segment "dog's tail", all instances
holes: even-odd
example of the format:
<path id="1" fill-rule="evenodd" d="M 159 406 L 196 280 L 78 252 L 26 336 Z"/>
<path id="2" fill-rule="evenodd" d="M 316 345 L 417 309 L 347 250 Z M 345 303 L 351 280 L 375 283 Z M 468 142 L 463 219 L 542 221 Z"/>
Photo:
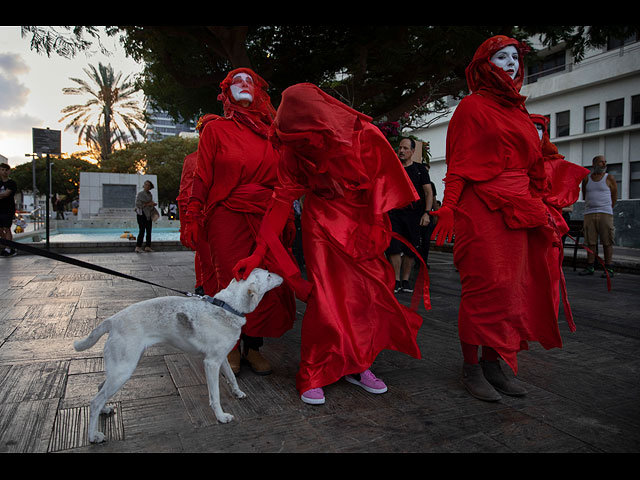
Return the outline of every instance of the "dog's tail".
<path id="1" fill-rule="evenodd" d="M 76 351 L 82 351 L 87 349 L 93 346 L 104 334 L 109 332 L 111 327 L 111 323 L 110 319 L 107 319 L 101 323 L 84 339 L 75 341 L 74 343 L 74 347 Z"/>

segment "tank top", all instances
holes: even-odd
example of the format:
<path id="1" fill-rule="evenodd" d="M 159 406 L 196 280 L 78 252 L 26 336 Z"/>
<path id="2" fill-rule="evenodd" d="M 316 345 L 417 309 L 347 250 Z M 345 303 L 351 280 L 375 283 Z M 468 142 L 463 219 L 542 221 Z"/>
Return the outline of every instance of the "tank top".
<path id="1" fill-rule="evenodd" d="M 585 209 L 584 214 L 601 213 L 613 214 L 611 195 L 611 191 L 606 182 L 609 173 L 606 173 L 600 181 L 594 181 L 589 175 L 585 190 Z"/>

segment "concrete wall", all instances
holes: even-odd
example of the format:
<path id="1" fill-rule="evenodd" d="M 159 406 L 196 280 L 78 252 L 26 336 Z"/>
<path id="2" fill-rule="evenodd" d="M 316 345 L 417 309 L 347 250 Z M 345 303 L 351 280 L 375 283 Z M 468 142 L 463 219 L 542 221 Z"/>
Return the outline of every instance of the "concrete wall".
<path id="1" fill-rule="evenodd" d="M 85 172 L 80 172 L 80 187 L 78 219 L 87 219 L 99 215 L 101 211 L 105 206 L 104 190 L 104 185 L 115 186 L 127 186 L 136 187 L 128 189 L 133 194 L 132 205 L 135 205 L 135 195 L 142 190 L 145 181 L 149 180 L 154 184 L 155 188 L 151 190 L 152 197 L 157 203 L 157 190 L 158 184 L 156 175 L 125 174 L 115 173 Z M 121 204 L 127 206 L 122 208 L 123 211 L 128 211 L 131 199 L 127 198 Z M 131 206 L 131 211 L 133 211 L 133 206 Z"/>

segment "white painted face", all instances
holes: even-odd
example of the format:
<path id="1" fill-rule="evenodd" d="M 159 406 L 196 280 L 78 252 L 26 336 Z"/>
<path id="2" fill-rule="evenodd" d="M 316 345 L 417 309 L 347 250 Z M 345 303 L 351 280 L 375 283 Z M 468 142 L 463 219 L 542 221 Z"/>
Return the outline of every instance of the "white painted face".
<path id="1" fill-rule="evenodd" d="M 537 124 L 536 123 L 536 128 L 538 132 L 539 138 L 541 141 L 542 139 L 544 130 L 542 126 Z"/>
<path id="2" fill-rule="evenodd" d="M 515 79 L 517 75 L 519 67 L 519 57 L 517 49 L 512 45 L 510 45 L 496 52 L 489 60 L 498 67 L 502 69 L 513 79 Z"/>
<path id="3" fill-rule="evenodd" d="M 249 105 L 253 101 L 254 91 L 254 83 L 252 77 L 245 73 L 238 73 L 233 77 L 230 89 L 231 94 L 235 101 L 241 104 Z"/>

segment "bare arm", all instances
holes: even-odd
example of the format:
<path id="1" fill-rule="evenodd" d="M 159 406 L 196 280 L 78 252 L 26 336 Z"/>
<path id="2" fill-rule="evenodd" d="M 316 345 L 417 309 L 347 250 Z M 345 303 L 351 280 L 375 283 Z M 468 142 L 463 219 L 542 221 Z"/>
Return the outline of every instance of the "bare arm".
<path id="1" fill-rule="evenodd" d="M 431 220 L 428 212 L 432 211 L 433 203 L 433 193 L 432 188 L 430 184 L 425 184 L 422 186 L 425 194 L 425 211 L 422 216 L 420 222 L 420 226 L 425 226 L 429 224 Z"/>

